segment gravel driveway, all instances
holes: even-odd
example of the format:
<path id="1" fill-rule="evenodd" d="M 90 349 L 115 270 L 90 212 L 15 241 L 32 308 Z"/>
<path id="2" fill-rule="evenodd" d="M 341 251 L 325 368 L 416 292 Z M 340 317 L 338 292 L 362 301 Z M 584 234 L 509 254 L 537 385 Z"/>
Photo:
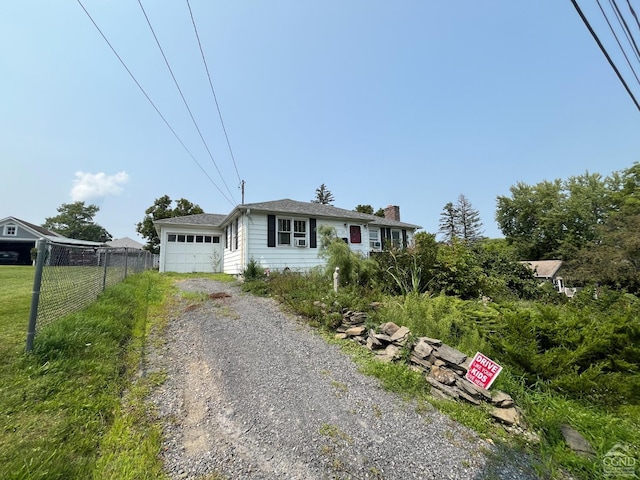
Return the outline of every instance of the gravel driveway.
<path id="1" fill-rule="evenodd" d="M 497 452 L 494 446 L 433 409 L 417 412 L 415 405 L 381 389 L 377 380 L 359 373 L 354 363 L 335 346 L 327 344 L 314 330 L 290 315 L 283 313 L 275 301 L 242 293 L 238 286 L 206 279 L 189 279 L 177 283 L 182 290 L 229 296 L 211 299 L 193 308 L 186 308 L 168 324 L 166 346 L 148 357 L 148 369 L 167 371 L 167 381 L 154 392 L 151 399 L 157 406 L 164 429 L 163 458 L 166 470 L 172 479 L 226 478 L 231 479 L 478 479 L 493 478 L 518 479 L 537 478 L 525 458 L 505 451 Z"/>

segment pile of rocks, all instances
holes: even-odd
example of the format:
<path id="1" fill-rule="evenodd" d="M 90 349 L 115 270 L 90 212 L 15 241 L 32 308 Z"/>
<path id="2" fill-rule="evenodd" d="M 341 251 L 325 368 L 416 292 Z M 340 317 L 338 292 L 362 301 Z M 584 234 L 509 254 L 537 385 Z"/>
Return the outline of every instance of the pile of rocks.
<path id="1" fill-rule="evenodd" d="M 489 391 L 478 386 L 465 378 L 471 359 L 461 352 L 436 339 L 427 337 L 413 337 L 408 327 L 401 327 L 392 322 L 383 324 L 375 329 L 365 327 L 367 316 L 364 312 L 344 311 L 342 325 L 338 327 L 336 337 L 344 339 L 351 339 L 376 352 L 376 358 L 384 362 L 407 361 L 411 368 L 424 374 L 427 381 L 432 387 L 431 395 L 444 399 L 462 400 L 474 405 L 490 404 L 492 416 L 498 421 L 508 426 L 519 426 L 522 422 L 522 418 L 511 397 L 502 391 Z"/>

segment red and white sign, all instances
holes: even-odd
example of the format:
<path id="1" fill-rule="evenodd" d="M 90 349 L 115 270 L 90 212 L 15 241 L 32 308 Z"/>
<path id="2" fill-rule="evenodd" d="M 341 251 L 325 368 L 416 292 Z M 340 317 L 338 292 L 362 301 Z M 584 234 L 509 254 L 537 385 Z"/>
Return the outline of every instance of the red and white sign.
<path id="1" fill-rule="evenodd" d="M 489 389 L 491 385 L 503 368 L 498 364 L 479 352 L 477 352 L 471 363 L 465 376 L 470 381 L 476 385 L 485 389 Z"/>

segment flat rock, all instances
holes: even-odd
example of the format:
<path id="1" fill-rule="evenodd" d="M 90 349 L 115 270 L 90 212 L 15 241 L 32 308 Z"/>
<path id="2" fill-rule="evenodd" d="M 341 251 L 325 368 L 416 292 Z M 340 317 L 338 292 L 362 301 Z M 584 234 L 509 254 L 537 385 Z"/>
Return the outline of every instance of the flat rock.
<path id="1" fill-rule="evenodd" d="M 376 359 L 385 362 L 390 362 L 399 358 L 400 348 L 394 345 L 390 344 L 383 350 L 379 351 L 376 355 Z"/>
<path id="2" fill-rule="evenodd" d="M 336 339 L 346 339 L 348 336 L 344 333 L 336 333 L 335 336 Z"/>
<path id="3" fill-rule="evenodd" d="M 511 396 L 506 393 L 499 390 L 497 390 L 491 393 L 491 403 L 497 407 L 502 408 L 506 408 L 514 406 L 514 402 Z"/>
<path id="4" fill-rule="evenodd" d="M 466 355 L 458 350 L 451 347 L 445 344 L 443 344 L 436 348 L 433 353 L 435 356 L 448 363 L 455 365 L 460 365 L 467 359 Z"/>
<path id="5" fill-rule="evenodd" d="M 369 332 L 367 342 L 367 346 L 371 345 L 372 348 L 381 348 L 383 345 L 382 341 L 378 338 L 376 336 L 373 332 L 373 330 L 369 330 Z"/>
<path id="6" fill-rule="evenodd" d="M 467 402 L 476 406 L 478 406 L 482 403 L 477 399 L 465 392 L 465 391 L 458 389 L 458 393 L 459 397 Z"/>
<path id="7" fill-rule="evenodd" d="M 384 343 L 391 343 L 391 337 L 388 335 L 381 333 L 376 333 L 372 331 L 373 332 L 372 335 L 373 336 L 378 340 Z"/>
<path id="8" fill-rule="evenodd" d="M 438 347 L 442 345 L 442 341 L 441 340 L 428 337 L 420 337 L 419 336 L 418 341 L 423 341 L 431 345 Z"/>
<path id="9" fill-rule="evenodd" d="M 432 365 L 428 360 L 417 357 L 415 355 L 411 355 L 410 360 L 411 363 L 419 366 L 426 371 L 430 371 Z"/>
<path id="10" fill-rule="evenodd" d="M 456 384 L 456 374 L 449 370 L 444 367 L 433 365 L 431 368 L 429 376 L 437 381 L 442 384 L 449 386 Z"/>
<path id="11" fill-rule="evenodd" d="M 520 416 L 516 409 L 512 407 L 510 408 L 500 408 L 494 407 L 491 411 L 492 417 L 504 424 L 511 426 L 512 425 L 518 425 L 520 422 Z"/>
<path id="12" fill-rule="evenodd" d="M 405 326 L 398 328 L 391 336 L 391 342 L 403 344 L 405 343 L 410 333 L 410 330 L 406 327 Z"/>
<path id="13" fill-rule="evenodd" d="M 348 329 L 344 332 L 347 336 L 361 336 L 366 331 L 366 327 L 362 326 L 358 326 L 356 327 L 352 327 Z"/>
<path id="14" fill-rule="evenodd" d="M 596 455 L 595 451 L 587 440 L 575 429 L 568 425 L 565 424 L 560 427 L 560 429 L 565 441 L 571 450 L 582 456 L 588 457 L 592 457 Z"/>
<path id="15" fill-rule="evenodd" d="M 387 335 L 391 337 L 400 327 L 396 324 L 392 322 L 386 322 L 388 323 L 381 324 L 378 328 L 380 332 Z"/>
<path id="16" fill-rule="evenodd" d="M 443 384 L 428 375 L 427 374 L 426 379 L 430 385 L 436 389 L 444 394 L 451 399 L 458 399 L 458 391 L 454 388 Z M 433 388 L 432 391 L 433 393 Z"/>
<path id="17" fill-rule="evenodd" d="M 491 401 L 491 392 L 476 385 L 465 378 L 456 378 L 456 384 L 460 390 L 461 390 L 472 396 L 472 397 L 477 399 L 481 399 L 485 401 Z"/>
<path id="18" fill-rule="evenodd" d="M 414 347 L 412 355 L 422 359 L 426 358 L 433 352 L 433 348 L 430 344 L 423 340 L 419 340 Z"/>

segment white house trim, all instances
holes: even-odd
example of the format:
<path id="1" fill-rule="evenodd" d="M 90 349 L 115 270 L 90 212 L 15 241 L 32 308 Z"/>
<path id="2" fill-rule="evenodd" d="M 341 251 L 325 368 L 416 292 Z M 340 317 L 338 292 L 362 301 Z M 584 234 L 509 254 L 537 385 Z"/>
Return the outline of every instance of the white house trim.
<path id="1" fill-rule="evenodd" d="M 265 268 L 276 270 L 290 269 L 296 271 L 305 271 L 322 264 L 326 261 L 318 256 L 320 239 L 317 232 L 320 225 L 327 225 L 334 228 L 338 237 L 344 239 L 352 250 L 366 256 L 372 252 L 381 250 L 384 242 L 394 242 L 408 246 L 419 226 L 402 222 L 397 219 L 379 217 L 311 202 L 301 202 L 286 199 L 268 202 L 238 205 L 228 215 L 202 214 L 160 220 L 153 222 L 160 238 L 160 271 L 202 271 L 203 266 L 194 260 L 190 266 L 188 246 L 181 250 L 174 245 L 168 245 L 168 235 L 172 232 L 199 232 L 203 234 L 219 235 L 222 252 L 219 271 L 236 275 L 241 274 L 252 259 Z M 376 232 L 380 246 L 372 246 L 370 231 Z"/>

